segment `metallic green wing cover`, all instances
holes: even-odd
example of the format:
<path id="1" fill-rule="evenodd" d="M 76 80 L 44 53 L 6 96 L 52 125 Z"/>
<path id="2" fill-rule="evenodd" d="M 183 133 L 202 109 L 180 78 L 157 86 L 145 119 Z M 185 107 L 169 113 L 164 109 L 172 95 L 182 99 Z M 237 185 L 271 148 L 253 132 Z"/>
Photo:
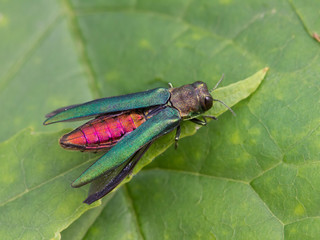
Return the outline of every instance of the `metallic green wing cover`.
<path id="1" fill-rule="evenodd" d="M 141 125 L 134 131 L 127 135 L 104 155 L 99 159 L 77 178 L 72 184 L 73 187 L 79 187 L 84 185 L 94 180 L 106 172 L 115 168 L 124 162 L 129 158 L 136 152 L 145 145 L 155 139 L 175 129 L 179 125 L 181 118 L 179 112 L 175 108 L 167 107 L 162 109 L 156 114 Z"/>
<path id="2" fill-rule="evenodd" d="M 165 88 L 157 88 L 152 90 L 120 96 L 99 99 L 95 100 L 85 103 L 77 105 L 73 105 L 66 107 L 58 109 L 46 115 L 47 118 L 43 124 L 45 125 L 50 124 L 57 122 L 79 120 L 84 118 L 88 118 L 107 113 L 111 113 L 133 109 L 144 108 L 152 106 L 163 105 L 169 100 L 170 96 L 170 92 Z"/>

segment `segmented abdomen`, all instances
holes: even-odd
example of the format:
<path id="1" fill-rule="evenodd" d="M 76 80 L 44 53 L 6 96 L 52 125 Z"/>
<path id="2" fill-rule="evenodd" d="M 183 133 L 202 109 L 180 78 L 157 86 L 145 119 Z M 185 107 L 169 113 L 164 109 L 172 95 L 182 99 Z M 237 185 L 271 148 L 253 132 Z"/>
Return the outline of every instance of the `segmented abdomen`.
<path id="1" fill-rule="evenodd" d="M 112 116 L 108 115 L 104 115 L 90 121 L 69 133 L 65 135 L 60 139 L 60 143 L 62 147 L 70 149 L 80 150 L 87 151 L 96 151 L 101 150 L 112 147 L 114 145 L 126 134 L 131 132 L 147 120 L 142 112 L 126 112 L 119 115 Z"/>

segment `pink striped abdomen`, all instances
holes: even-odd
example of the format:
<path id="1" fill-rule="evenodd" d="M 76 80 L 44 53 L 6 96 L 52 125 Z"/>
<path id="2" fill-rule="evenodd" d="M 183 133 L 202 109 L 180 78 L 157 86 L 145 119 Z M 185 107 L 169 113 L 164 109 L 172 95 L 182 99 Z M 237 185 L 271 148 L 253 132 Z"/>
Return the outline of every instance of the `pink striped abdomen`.
<path id="1" fill-rule="evenodd" d="M 117 143 L 124 135 L 131 132 L 138 127 L 144 122 L 146 121 L 144 114 L 140 112 L 126 112 L 119 115 L 113 116 L 107 115 L 101 116 L 88 122 L 69 133 L 65 135 L 60 139 L 60 143 L 62 147 L 69 149 L 79 150 L 86 151 L 93 151 L 104 150 L 111 147 Z"/>

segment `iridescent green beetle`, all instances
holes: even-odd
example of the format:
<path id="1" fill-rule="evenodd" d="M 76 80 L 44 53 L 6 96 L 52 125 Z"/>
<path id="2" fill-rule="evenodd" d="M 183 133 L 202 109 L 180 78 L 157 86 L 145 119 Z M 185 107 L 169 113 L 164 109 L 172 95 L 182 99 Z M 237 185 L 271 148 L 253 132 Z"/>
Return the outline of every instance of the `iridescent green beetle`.
<path id="1" fill-rule="evenodd" d="M 88 151 L 98 151 L 103 150 L 107 152 L 78 177 L 72 184 L 72 187 L 79 187 L 92 182 L 88 198 L 83 202 L 90 204 L 106 195 L 116 187 L 124 178 L 130 174 L 135 166 L 154 140 L 176 129 L 176 135 L 175 139 L 177 144 L 180 134 L 180 123 L 184 120 L 189 120 L 197 124 L 206 125 L 206 118 L 217 119 L 213 116 L 201 116 L 201 115 L 212 107 L 214 101 L 218 101 L 226 105 L 219 100 L 213 98 L 208 90 L 207 85 L 203 82 L 197 82 L 176 88 L 174 89 L 170 83 L 170 88 L 157 88 L 152 90 L 120 96 L 100 99 L 77 105 L 70 106 L 58 109 L 48 114 L 44 125 L 66 121 L 71 121 L 90 118 L 95 118 L 60 138 L 60 143 L 63 148 L 75 150 Z M 216 89 L 222 78 L 216 86 L 211 92 Z M 198 119 L 200 115 L 202 120 Z"/>

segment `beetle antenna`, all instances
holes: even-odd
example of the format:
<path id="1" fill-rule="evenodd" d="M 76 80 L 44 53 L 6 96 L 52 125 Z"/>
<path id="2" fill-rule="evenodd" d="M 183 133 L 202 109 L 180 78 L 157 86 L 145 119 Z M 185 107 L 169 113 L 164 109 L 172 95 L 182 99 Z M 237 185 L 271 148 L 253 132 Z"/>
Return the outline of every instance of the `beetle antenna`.
<path id="1" fill-rule="evenodd" d="M 235 112 L 228 106 L 222 101 L 218 99 L 213 99 L 213 101 L 215 101 L 219 102 L 225 106 L 234 116 L 236 116 Z M 215 86 L 210 92 L 211 94 L 216 88 L 217 90 L 217 88 L 221 82 L 224 78 L 224 74 L 223 73 L 220 79 Z"/>
<path id="2" fill-rule="evenodd" d="M 222 74 L 222 76 L 218 82 L 215 86 L 210 92 L 211 93 L 215 90 L 224 78 L 224 74 Z"/>
<path id="3" fill-rule="evenodd" d="M 213 99 L 213 101 L 215 101 L 219 102 L 225 106 L 226 107 L 227 107 L 230 112 L 235 116 L 236 116 L 236 113 L 228 106 L 222 101 L 218 99 Z"/>

